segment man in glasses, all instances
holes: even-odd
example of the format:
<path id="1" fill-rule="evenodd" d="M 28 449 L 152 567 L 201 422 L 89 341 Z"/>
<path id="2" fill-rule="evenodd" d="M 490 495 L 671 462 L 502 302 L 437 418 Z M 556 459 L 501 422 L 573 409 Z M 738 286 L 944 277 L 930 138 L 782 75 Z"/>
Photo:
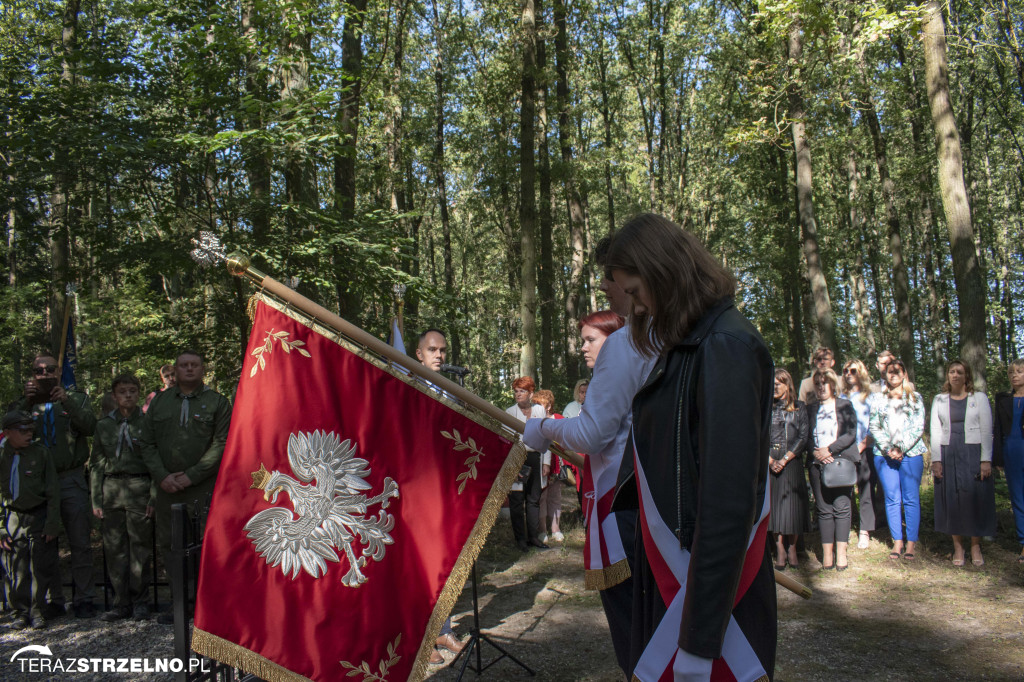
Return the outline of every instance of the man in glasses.
<path id="1" fill-rule="evenodd" d="M 0 455 L 0 509 L 4 522 L 0 528 L 0 546 L 6 591 L 15 619 L 11 627 L 41 629 L 47 627 L 44 616 L 46 587 L 53 577 L 45 564 L 46 557 L 56 545 L 56 536 L 59 530 L 59 491 L 57 477 L 52 460 L 41 445 L 32 442 L 35 426 L 32 416 L 24 411 L 12 411 L 3 417 L 3 435 L 5 439 Z"/>
<path id="2" fill-rule="evenodd" d="M 60 494 L 60 518 L 68 538 L 74 594 L 73 610 L 77 618 L 90 618 L 96 615 L 94 603 L 93 559 L 90 538 L 92 512 L 88 485 L 83 468 L 89 457 L 89 437 L 95 432 L 96 420 L 87 394 L 62 387 L 58 381 L 59 369 L 57 361 L 52 355 L 40 353 L 32 362 L 32 378 L 25 383 L 25 395 L 16 404 L 16 408 L 31 415 L 35 425 L 35 437 L 49 454 L 57 474 Z M 57 543 L 46 543 L 47 550 L 40 562 L 42 569 L 53 575 L 49 587 L 49 603 L 43 615 L 49 619 L 64 614 L 65 604 Z"/>

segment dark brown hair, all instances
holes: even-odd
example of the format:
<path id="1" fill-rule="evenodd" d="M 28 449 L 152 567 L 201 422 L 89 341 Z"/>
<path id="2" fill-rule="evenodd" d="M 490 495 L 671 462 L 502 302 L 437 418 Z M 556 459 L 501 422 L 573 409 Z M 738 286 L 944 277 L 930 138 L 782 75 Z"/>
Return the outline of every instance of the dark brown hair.
<path id="1" fill-rule="evenodd" d="M 794 412 L 797 408 L 796 404 L 797 392 L 793 380 L 789 372 L 786 369 L 776 368 L 774 375 L 775 380 L 785 385 L 787 389 L 787 395 L 786 399 L 785 410 L 789 412 Z"/>
<path id="2" fill-rule="evenodd" d="M 945 372 L 945 380 L 941 392 L 949 394 L 952 391 L 948 377 L 950 369 L 955 365 L 959 365 L 964 369 L 965 377 L 965 389 L 968 394 L 973 394 L 975 389 L 972 370 L 967 364 L 957 358 L 947 364 Z"/>
<path id="3" fill-rule="evenodd" d="M 614 332 L 623 327 L 626 319 L 610 310 L 604 310 L 591 313 L 580 319 L 577 326 L 580 331 L 582 331 L 583 326 L 591 326 L 606 336 L 610 336 Z"/>
<path id="4" fill-rule="evenodd" d="M 111 391 L 114 392 L 119 384 L 130 384 L 135 386 L 140 392 L 142 389 L 141 384 L 138 378 L 128 372 L 117 376 L 112 380 L 111 387 Z"/>
<path id="5" fill-rule="evenodd" d="M 629 220 L 614 236 L 605 263 L 606 271 L 622 270 L 641 279 L 650 299 L 651 308 L 641 313 L 634 312 L 630 317 L 631 337 L 634 347 L 642 354 L 650 356 L 679 344 L 709 309 L 723 298 L 733 296 L 735 292 L 735 281 L 731 273 L 717 261 L 695 236 L 666 218 L 653 214 L 640 214 Z"/>

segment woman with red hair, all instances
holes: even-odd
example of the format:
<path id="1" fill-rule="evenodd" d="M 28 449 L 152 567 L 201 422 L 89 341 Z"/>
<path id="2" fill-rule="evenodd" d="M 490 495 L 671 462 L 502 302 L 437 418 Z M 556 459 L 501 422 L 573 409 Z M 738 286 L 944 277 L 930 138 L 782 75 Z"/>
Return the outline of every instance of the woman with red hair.
<path id="1" fill-rule="evenodd" d="M 582 354 L 593 375 L 580 415 L 574 418 L 528 422 L 523 441 L 535 447 L 548 447 L 552 440 L 585 454 L 581 488 L 586 534 L 584 557 L 586 589 L 599 589 L 618 663 L 628 679 L 633 587 L 633 551 L 635 543 L 636 513 L 632 510 L 613 512 L 610 504 L 618 481 L 631 472 L 631 459 L 624 458 L 631 421 L 630 403 L 653 365 L 654 359 L 641 357 L 630 343 L 624 317 L 611 309 L 584 316 L 578 323 L 583 342 Z M 615 283 L 606 278 L 601 285 L 612 306 L 620 310 L 629 301 Z"/>
<path id="2" fill-rule="evenodd" d="M 510 519 L 516 543 L 520 550 L 527 551 L 531 546 L 541 549 L 550 548 L 540 539 L 540 515 L 541 477 L 547 475 L 548 471 L 541 471 L 543 466 L 541 451 L 528 446 L 526 461 L 519 479 L 509 494 Z M 537 418 L 545 418 L 546 414 L 544 407 L 532 401 L 536 388 L 534 380 L 530 377 L 518 377 L 512 384 L 515 404 L 506 409 L 507 413 L 524 422 Z"/>

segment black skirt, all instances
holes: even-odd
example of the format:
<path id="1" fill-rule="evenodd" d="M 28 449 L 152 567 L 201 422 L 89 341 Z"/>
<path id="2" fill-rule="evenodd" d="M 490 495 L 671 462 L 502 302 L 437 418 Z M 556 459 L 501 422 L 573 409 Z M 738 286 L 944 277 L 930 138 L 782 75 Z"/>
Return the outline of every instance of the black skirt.
<path id="1" fill-rule="evenodd" d="M 769 473 L 769 481 L 771 505 L 768 529 L 773 533 L 789 535 L 809 532 L 808 498 L 806 481 L 801 463 L 798 458 L 789 462 L 779 474 Z"/>

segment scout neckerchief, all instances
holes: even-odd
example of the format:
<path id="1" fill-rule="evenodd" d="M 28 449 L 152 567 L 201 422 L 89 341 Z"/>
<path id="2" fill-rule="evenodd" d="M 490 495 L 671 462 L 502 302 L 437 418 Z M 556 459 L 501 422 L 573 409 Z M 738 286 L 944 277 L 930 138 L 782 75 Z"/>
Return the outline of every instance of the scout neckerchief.
<path id="1" fill-rule="evenodd" d="M 182 402 L 180 414 L 180 426 L 184 428 L 188 426 L 189 399 L 197 397 L 204 387 L 202 384 L 194 391 L 186 395 L 178 391 L 182 398 Z"/>
<path id="2" fill-rule="evenodd" d="M 56 444 L 56 422 L 53 402 L 47 402 L 44 410 L 43 433 L 44 445 L 48 448 L 53 448 Z"/>
<path id="3" fill-rule="evenodd" d="M 115 459 L 119 459 L 122 451 L 122 447 L 126 446 L 128 451 L 134 451 L 134 449 L 130 433 L 129 422 L 129 417 L 124 416 L 116 409 L 111 412 L 109 416 L 119 424 L 115 449 Z"/>

